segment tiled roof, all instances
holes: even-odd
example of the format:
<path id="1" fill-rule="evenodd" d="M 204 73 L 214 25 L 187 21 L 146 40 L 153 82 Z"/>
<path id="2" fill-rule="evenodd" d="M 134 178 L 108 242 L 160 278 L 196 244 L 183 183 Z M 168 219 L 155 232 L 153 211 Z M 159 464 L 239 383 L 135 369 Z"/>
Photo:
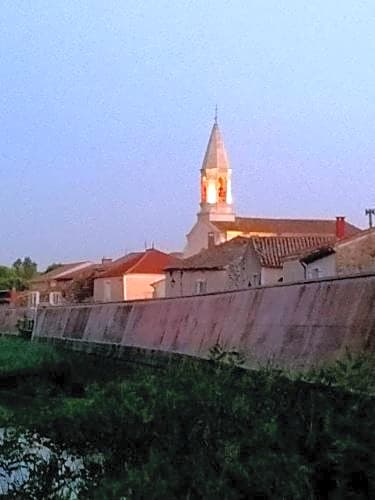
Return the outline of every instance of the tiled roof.
<path id="1" fill-rule="evenodd" d="M 73 263 L 63 264 L 55 269 L 47 273 L 43 273 L 37 276 L 31 280 L 32 283 L 36 283 L 41 282 L 57 279 L 60 277 L 64 276 L 70 272 L 75 270 L 84 268 L 92 265 L 92 263 L 88 261 L 83 261 L 81 262 L 77 262 Z"/>
<path id="2" fill-rule="evenodd" d="M 336 241 L 334 245 L 322 245 L 314 249 L 310 249 L 310 251 L 299 255 L 299 260 L 306 263 L 310 263 L 336 252 L 334 251 L 341 246 L 346 245 L 359 240 L 368 236 L 372 236 L 375 237 L 375 228 L 368 228 L 370 229 L 360 231 L 353 235 Z"/>
<path id="3" fill-rule="evenodd" d="M 75 270 L 56 278 L 57 281 L 65 281 L 81 279 L 86 279 L 91 277 L 106 270 L 111 263 L 95 263 L 86 267 Z"/>
<path id="4" fill-rule="evenodd" d="M 325 236 L 296 236 L 286 237 L 272 236 L 270 237 L 251 237 L 250 239 L 256 252 L 259 257 L 261 266 L 264 267 L 277 268 L 281 267 L 284 258 L 290 255 L 326 245 L 334 244 L 334 238 Z"/>
<path id="5" fill-rule="evenodd" d="M 235 260 L 242 257 L 249 242 L 249 238 L 241 237 L 237 237 L 221 244 L 208 249 L 203 250 L 197 254 L 185 259 L 184 259 L 177 263 L 166 267 L 166 270 L 183 269 L 187 270 L 190 269 L 221 269 Z"/>
<path id="6" fill-rule="evenodd" d="M 221 244 L 205 250 L 174 265 L 166 267 L 166 270 L 176 270 L 180 269 L 187 270 L 207 270 L 222 269 L 226 266 L 244 257 L 246 251 L 250 245 L 257 256 L 262 267 L 275 268 L 281 267 L 283 258 L 289 255 L 305 250 L 315 248 L 324 244 L 329 244 L 334 242 L 334 238 L 327 236 L 300 236 L 282 237 L 278 236 L 250 237 L 248 238 L 240 236 Z"/>
<path id="7" fill-rule="evenodd" d="M 351 243 L 353 241 L 364 238 L 368 236 L 375 236 L 375 228 L 373 227 L 361 231 L 353 235 L 349 235 L 346 237 L 336 242 L 335 247 L 335 248 L 344 245 Z"/>
<path id="8" fill-rule="evenodd" d="M 97 276 L 100 277 L 111 277 L 122 276 L 125 274 L 132 274 L 136 273 L 145 274 L 164 274 L 164 268 L 169 265 L 173 265 L 179 261 L 179 260 L 169 254 L 153 249 L 149 249 L 143 252 L 130 254 L 127 256 L 118 259 L 108 266 L 107 270 Z"/>
<path id="9" fill-rule="evenodd" d="M 281 219 L 259 218 L 236 217 L 234 221 L 210 221 L 221 231 L 237 231 L 246 234 L 252 233 L 261 235 L 263 233 L 274 234 L 278 236 L 311 235 L 330 235 L 334 236 L 336 233 L 336 220 L 302 219 Z M 347 222 L 345 223 L 346 235 L 349 236 L 358 233 L 360 229 Z"/>

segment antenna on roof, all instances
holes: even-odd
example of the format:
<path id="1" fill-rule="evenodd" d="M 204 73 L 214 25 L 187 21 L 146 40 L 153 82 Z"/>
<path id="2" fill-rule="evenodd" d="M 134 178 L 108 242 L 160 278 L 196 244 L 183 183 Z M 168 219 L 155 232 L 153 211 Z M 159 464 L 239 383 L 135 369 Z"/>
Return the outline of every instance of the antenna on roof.
<path id="1" fill-rule="evenodd" d="M 217 103 L 215 107 L 214 123 L 216 126 L 218 122 L 218 108 Z"/>
<path id="2" fill-rule="evenodd" d="M 144 249 L 147 250 L 147 242 L 145 239 L 144 244 Z"/>
<path id="3" fill-rule="evenodd" d="M 152 241 L 152 243 L 151 248 L 154 249 L 154 241 Z"/>
<path id="4" fill-rule="evenodd" d="M 373 226 L 373 216 L 375 216 L 375 209 L 373 208 L 369 208 L 365 210 L 365 216 L 366 214 L 369 218 L 369 228 L 372 228 Z"/>

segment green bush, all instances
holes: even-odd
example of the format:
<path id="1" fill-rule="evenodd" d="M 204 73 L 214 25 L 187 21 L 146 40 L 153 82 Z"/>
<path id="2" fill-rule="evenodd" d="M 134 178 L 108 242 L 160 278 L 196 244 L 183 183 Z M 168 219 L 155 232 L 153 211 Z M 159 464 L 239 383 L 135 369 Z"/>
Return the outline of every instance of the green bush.
<path id="1" fill-rule="evenodd" d="M 80 397 L 69 397 L 62 391 L 51 397 L 36 393 L 28 403 L 27 412 L 14 408 L 11 419 L 28 429 L 49 437 L 58 446 L 85 457 L 91 474 L 88 489 L 80 498 L 100 499 L 139 498 L 159 499 L 202 498 L 212 499 L 283 498 L 287 499 L 354 498 L 375 498 L 375 410 L 374 399 L 365 391 L 349 391 L 349 380 L 356 387 L 356 375 L 363 377 L 363 366 L 353 364 L 350 377 L 340 385 L 338 375 L 329 383 L 316 372 L 308 381 L 300 379 L 290 380 L 279 371 L 263 370 L 248 372 L 231 364 L 181 361 L 162 370 L 141 366 L 122 366 L 109 359 L 101 360 L 84 355 L 65 354 L 65 361 L 73 365 L 71 376 L 74 383 L 78 378 L 85 386 L 85 394 Z M 90 457 L 97 453 L 102 459 L 102 466 L 93 467 Z M 9 416 L 5 411 L 4 424 Z"/>

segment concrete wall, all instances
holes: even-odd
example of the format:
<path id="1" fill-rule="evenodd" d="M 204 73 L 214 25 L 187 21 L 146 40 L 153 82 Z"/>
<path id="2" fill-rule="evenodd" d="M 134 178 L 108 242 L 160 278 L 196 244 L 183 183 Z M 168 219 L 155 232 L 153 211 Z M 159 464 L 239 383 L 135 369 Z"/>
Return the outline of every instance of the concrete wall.
<path id="1" fill-rule="evenodd" d="M 17 327 L 17 321 L 25 316 L 32 318 L 32 312 L 29 308 L 17 307 L 0 306 L 0 334 L 19 334 Z"/>
<path id="2" fill-rule="evenodd" d="M 294 366 L 306 366 L 332 359 L 343 354 L 346 347 L 354 351 L 375 351 L 375 274 L 369 276 L 355 277 L 333 280 L 322 280 L 303 284 L 283 285 L 209 295 L 128 303 L 46 308 L 39 310 L 34 335 L 38 337 L 52 337 L 94 342 L 158 350 L 207 358 L 212 347 L 218 342 L 225 350 L 235 349 L 245 354 L 248 366 L 273 358 L 279 365 Z"/>

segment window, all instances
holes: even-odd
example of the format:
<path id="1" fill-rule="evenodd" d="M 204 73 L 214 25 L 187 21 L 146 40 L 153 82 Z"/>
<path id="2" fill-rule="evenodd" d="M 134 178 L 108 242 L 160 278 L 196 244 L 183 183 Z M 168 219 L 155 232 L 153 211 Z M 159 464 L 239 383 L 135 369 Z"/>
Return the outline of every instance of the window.
<path id="1" fill-rule="evenodd" d="M 28 303 L 29 307 L 37 307 L 39 303 L 40 299 L 40 293 L 37 291 L 33 292 L 31 292 L 28 297 Z"/>
<path id="2" fill-rule="evenodd" d="M 206 280 L 205 280 L 199 279 L 201 280 L 197 280 L 195 284 L 195 294 L 202 294 L 206 293 L 207 289 L 207 284 Z"/>
<path id="3" fill-rule="evenodd" d="M 49 301 L 51 305 L 60 305 L 62 302 L 62 297 L 61 292 L 51 292 L 49 296 Z"/>

